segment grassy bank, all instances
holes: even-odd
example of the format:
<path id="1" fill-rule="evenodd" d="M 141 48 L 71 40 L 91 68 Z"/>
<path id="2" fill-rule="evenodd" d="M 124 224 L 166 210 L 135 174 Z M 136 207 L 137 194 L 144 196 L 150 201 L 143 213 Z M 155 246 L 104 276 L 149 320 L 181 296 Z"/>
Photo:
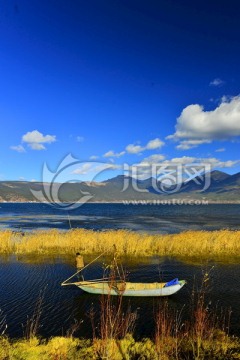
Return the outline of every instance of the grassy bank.
<path id="1" fill-rule="evenodd" d="M 84 254 L 99 254 L 103 252 L 110 255 L 113 251 L 113 244 L 115 244 L 119 255 L 124 255 L 136 257 L 139 256 L 153 256 L 153 255 L 189 258 L 196 257 L 210 258 L 212 259 L 222 257 L 240 257 L 240 231 L 221 230 L 219 231 L 189 231 L 176 234 L 161 235 L 159 234 L 144 234 L 123 230 L 101 232 L 81 229 L 73 229 L 66 232 L 59 232 L 58 230 L 38 231 L 24 234 L 10 231 L 0 231 L 0 254 L 38 254 L 53 255 L 57 254 L 61 255 L 74 254 L 77 252 Z"/>
<path id="2" fill-rule="evenodd" d="M 201 351 L 198 357 L 195 356 L 192 349 L 193 345 L 191 340 L 182 340 L 178 346 L 177 355 L 175 354 L 176 339 L 169 337 L 165 343 L 161 342 L 161 348 L 160 352 L 155 342 L 150 339 L 144 339 L 141 341 L 135 341 L 132 335 L 128 335 L 124 338 L 119 340 L 109 340 L 108 345 L 108 356 L 100 356 L 99 349 L 105 345 L 101 339 L 95 340 L 86 340 L 69 337 L 55 337 L 49 340 L 41 340 L 37 338 L 33 338 L 29 340 L 10 341 L 4 337 L 0 338 L 0 360 L 79 360 L 77 359 L 93 360 L 107 359 L 112 360 L 150 360 L 191 359 L 213 359 L 218 360 L 239 359 L 240 348 L 239 339 L 226 337 L 227 336 L 220 332 L 214 341 L 204 340 L 201 345 Z"/>

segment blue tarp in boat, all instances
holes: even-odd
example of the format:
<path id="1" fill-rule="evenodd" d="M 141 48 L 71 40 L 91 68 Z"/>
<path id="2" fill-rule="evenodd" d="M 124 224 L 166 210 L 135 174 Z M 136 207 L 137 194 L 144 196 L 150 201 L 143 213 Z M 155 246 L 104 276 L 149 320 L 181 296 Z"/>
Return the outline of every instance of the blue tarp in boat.
<path id="1" fill-rule="evenodd" d="M 180 284 L 178 278 L 176 278 L 166 283 L 164 287 L 166 287 Z"/>

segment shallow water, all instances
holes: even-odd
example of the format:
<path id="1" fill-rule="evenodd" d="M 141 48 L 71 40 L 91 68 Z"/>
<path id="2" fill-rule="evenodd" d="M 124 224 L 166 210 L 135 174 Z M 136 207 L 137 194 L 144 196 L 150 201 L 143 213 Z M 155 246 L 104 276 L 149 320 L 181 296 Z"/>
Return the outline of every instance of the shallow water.
<path id="1" fill-rule="evenodd" d="M 60 335 L 65 335 L 67 331 L 75 321 L 84 320 L 76 334 L 80 336 L 91 336 L 92 330 L 88 314 L 92 306 L 97 310 L 99 306 L 99 296 L 87 294 L 73 286 L 61 287 L 60 283 L 75 272 L 74 260 L 70 263 L 66 260 L 58 259 L 50 263 L 49 259 L 34 259 L 42 261 L 34 264 L 26 259 L 19 261 L 11 257 L 10 259 L 1 259 L 0 266 L 0 308 L 5 316 L 8 327 L 7 332 L 11 337 L 22 337 L 27 318 L 32 316 L 36 304 L 42 289 L 44 293 L 44 298 L 40 323 L 39 334 L 45 337 Z M 183 314 L 188 312 L 194 280 L 200 286 L 204 266 L 198 265 L 186 264 L 176 260 L 157 258 L 139 260 L 139 263 L 129 263 L 129 259 L 125 264 L 130 272 L 128 280 L 145 282 L 168 281 L 176 277 L 188 280 L 186 285 L 176 294 L 168 298 L 171 308 L 181 310 L 183 307 Z M 230 308 L 233 312 L 231 319 L 231 333 L 240 335 L 239 325 L 240 321 L 240 310 L 239 306 L 240 290 L 239 286 L 240 269 L 239 265 L 228 265 L 216 264 L 211 272 L 210 287 L 208 291 L 208 296 L 211 301 L 208 305 L 214 309 L 217 304 L 220 312 L 221 307 L 226 310 Z M 136 329 L 137 336 L 152 336 L 154 327 L 153 310 L 161 299 L 151 298 L 131 298 L 125 297 L 124 302 L 125 309 L 129 304 L 133 311 L 137 310 L 138 314 Z M 96 278 L 101 276 L 103 267 L 103 261 L 96 263 L 85 271 L 85 278 Z M 208 269 L 212 266 L 208 264 Z M 99 316 L 97 311 L 96 318 Z"/>

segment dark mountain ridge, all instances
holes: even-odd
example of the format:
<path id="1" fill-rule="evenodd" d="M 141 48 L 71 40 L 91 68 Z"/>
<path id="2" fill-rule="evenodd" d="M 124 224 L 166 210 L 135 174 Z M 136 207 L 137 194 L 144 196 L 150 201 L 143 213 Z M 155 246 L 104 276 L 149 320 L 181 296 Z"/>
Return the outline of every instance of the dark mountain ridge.
<path id="1" fill-rule="evenodd" d="M 119 175 L 113 178 L 100 182 L 95 182 L 57 183 L 52 184 L 50 183 L 19 181 L 0 181 L 0 202 L 30 202 L 28 201 L 38 202 L 42 201 L 47 202 L 61 201 L 64 202 L 72 202 L 81 201 L 84 197 L 88 197 L 87 201 L 94 202 L 120 202 L 126 200 L 143 200 L 174 199 L 183 199 L 185 198 L 200 199 L 204 198 L 210 201 L 223 202 L 240 202 L 240 172 L 232 175 L 220 171 L 214 170 L 209 174 L 210 178 L 210 183 L 208 188 L 204 191 L 202 191 L 203 186 L 198 184 L 200 179 L 196 177 L 185 183 L 175 192 L 176 186 L 172 184 L 167 189 L 163 181 L 158 181 L 154 178 L 150 178 L 142 180 L 135 179 L 129 176 Z"/>

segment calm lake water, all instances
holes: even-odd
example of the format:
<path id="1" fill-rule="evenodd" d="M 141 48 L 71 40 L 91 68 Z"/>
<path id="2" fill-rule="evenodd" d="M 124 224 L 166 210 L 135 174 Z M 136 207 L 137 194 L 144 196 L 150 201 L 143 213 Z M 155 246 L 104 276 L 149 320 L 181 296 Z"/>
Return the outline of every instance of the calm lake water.
<path id="1" fill-rule="evenodd" d="M 65 335 L 67 331 L 75 321 L 84 320 L 76 334 L 83 337 L 91 336 L 92 332 L 90 321 L 87 315 L 92 307 L 98 311 L 100 296 L 86 294 L 75 286 L 61 287 L 60 283 L 75 272 L 74 262 L 59 259 L 54 262 L 47 259 L 39 264 L 13 259 L 2 259 L 0 265 L 1 276 L 0 281 L 0 306 L 2 313 L 6 315 L 6 322 L 8 326 L 7 333 L 12 337 L 22 337 L 27 318 L 32 316 L 34 309 L 42 288 L 44 291 L 44 298 L 40 323 L 39 334 L 45 337 L 57 335 Z M 130 272 L 129 279 L 134 281 L 167 281 L 179 277 L 187 280 L 187 285 L 176 294 L 168 298 L 170 306 L 173 309 L 183 310 L 183 314 L 188 312 L 194 280 L 197 284 L 201 284 L 202 272 L 205 266 L 187 264 L 169 259 L 153 258 L 133 264 L 128 262 L 127 267 Z M 240 310 L 239 306 L 240 290 L 239 283 L 240 271 L 239 265 L 226 265 L 216 264 L 211 273 L 211 277 L 208 295 L 211 300 L 208 307 L 215 309 L 217 305 L 219 313 L 221 307 L 226 310 L 231 308 L 232 312 L 231 321 L 231 333 L 240 335 L 239 325 L 240 321 Z M 125 297 L 124 306 L 130 305 L 133 311 L 137 310 L 138 316 L 136 327 L 136 336 L 152 336 L 154 327 L 154 309 L 162 298 L 131 298 Z M 102 262 L 97 262 L 85 272 L 85 278 L 96 278 L 102 275 Z"/>
<path id="2" fill-rule="evenodd" d="M 9 228 L 26 231 L 37 229 L 44 229 L 55 228 L 65 230 L 71 228 L 81 228 L 97 230 L 116 229 L 129 229 L 137 231 L 156 233 L 175 233 L 190 229 L 195 230 L 199 229 L 210 230 L 215 230 L 223 228 L 240 229 L 239 213 L 240 209 L 240 204 L 232 204 L 218 205 L 214 204 L 194 206 L 186 205 L 135 205 L 113 204 L 85 204 L 74 210 L 68 210 L 58 209 L 48 204 L 43 204 L 29 203 L 25 204 L 19 203 L 2 203 L 0 206 L 0 228 Z"/>
<path id="3" fill-rule="evenodd" d="M 168 206 L 105 204 L 87 204 L 73 211 L 58 210 L 46 204 L 12 204 L 2 203 L 0 207 L 0 227 L 26 231 L 54 228 L 65 230 L 78 227 L 97 230 L 116 229 L 130 229 L 136 231 L 158 233 L 174 233 L 190 229 L 199 229 L 212 230 L 225 228 L 234 229 L 240 229 L 239 213 L 240 205 Z M 41 290 L 45 291 L 39 333 L 43 336 L 65 335 L 67 331 L 75 321 L 84 320 L 76 335 L 85 336 L 91 336 L 92 332 L 89 318 L 86 314 L 90 311 L 92 306 L 97 309 L 99 305 L 99 297 L 83 293 L 80 289 L 73 287 L 61 287 L 60 283 L 75 272 L 74 259 L 54 259 L 34 257 L 30 259 L 13 257 L 0 259 L 0 308 L 8 326 L 7 333 L 12 337 L 22 337 L 24 324 L 26 324 L 27 318 L 32 316 L 36 302 L 39 297 Z M 187 285 L 178 293 L 168 299 L 171 307 L 187 313 L 194 281 L 199 285 L 204 265 L 187 264 L 173 259 L 151 258 L 132 263 L 128 259 L 126 266 L 130 272 L 129 279 L 135 281 L 167 281 L 177 277 L 187 280 Z M 214 265 L 211 275 L 211 280 L 208 295 L 211 302 L 209 306 L 227 309 L 231 308 L 233 312 L 231 319 L 231 332 L 240 335 L 240 266 L 236 264 L 216 264 L 208 264 L 208 268 Z M 124 306 L 131 305 L 132 310 L 137 310 L 138 316 L 136 330 L 137 336 L 152 336 L 154 325 L 153 310 L 159 300 L 147 298 L 124 298 Z M 95 278 L 101 276 L 104 259 L 87 269 L 85 278 Z M 92 260 L 88 258 L 86 262 Z"/>

